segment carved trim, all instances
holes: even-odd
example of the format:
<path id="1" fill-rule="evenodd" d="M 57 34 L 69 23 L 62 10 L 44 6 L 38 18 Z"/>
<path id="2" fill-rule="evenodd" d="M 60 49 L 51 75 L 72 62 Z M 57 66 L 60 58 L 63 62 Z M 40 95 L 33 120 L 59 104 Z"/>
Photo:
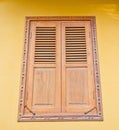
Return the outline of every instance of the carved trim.
<path id="1" fill-rule="evenodd" d="M 23 58 L 22 65 L 21 80 L 20 93 L 19 102 L 19 106 L 18 121 L 51 121 L 72 120 L 103 120 L 102 115 L 102 109 L 101 94 L 100 79 L 98 58 L 97 49 L 96 32 L 96 26 L 95 17 L 93 16 L 50 16 L 52 17 L 46 16 L 42 16 L 40 17 L 26 17 L 25 35 L 24 45 Z M 45 21 L 80 21 L 90 21 L 91 23 L 92 42 L 93 49 L 94 63 L 95 80 L 96 86 L 96 90 L 97 106 L 96 108 L 98 112 L 98 115 L 91 115 L 88 113 L 87 113 L 83 115 L 56 115 L 52 116 L 44 115 L 34 115 L 36 114 L 28 115 L 24 115 L 25 97 L 25 85 L 26 75 L 27 61 L 28 55 L 27 57 L 28 52 L 28 48 L 29 40 L 28 36 L 29 34 L 29 26 L 31 21 L 38 21 L 36 20 Z M 31 110 L 28 108 L 27 108 L 27 109 Z M 94 108 L 93 109 L 94 111 Z"/>
<path id="2" fill-rule="evenodd" d="M 96 22 L 95 18 L 91 20 L 92 34 L 92 41 L 93 49 L 93 53 L 94 59 L 93 57 L 94 62 L 93 60 L 94 64 L 94 70 L 95 74 L 94 72 L 95 78 L 96 89 L 96 93 L 97 105 L 98 115 L 101 116 L 103 115 L 102 110 L 102 97 L 101 92 L 100 77 L 99 65 L 98 58 L 98 48 L 97 44 L 96 31 Z"/>
<path id="3" fill-rule="evenodd" d="M 41 16 L 33 17 L 35 16 L 33 16 L 26 17 L 26 20 L 37 21 L 37 20 L 44 21 L 80 21 L 78 20 L 83 21 L 90 21 L 90 20 L 95 18 L 95 16 Z"/>
<path id="4" fill-rule="evenodd" d="M 23 114 L 25 101 L 24 102 L 25 98 L 24 95 L 25 97 L 25 85 L 26 75 L 27 63 L 27 59 L 28 55 L 27 57 L 28 51 L 28 42 L 29 28 L 29 20 L 26 20 L 24 34 L 25 34 L 24 41 L 23 51 L 22 62 L 21 78 L 21 80 L 20 92 L 19 101 L 19 107 L 18 120 L 20 119 Z"/>
<path id="5" fill-rule="evenodd" d="M 82 120 L 89 120 L 90 121 L 95 120 L 99 121 L 97 120 L 102 120 L 102 117 L 101 116 L 93 115 L 68 115 L 60 116 L 62 115 L 58 116 L 53 115 L 55 116 L 42 116 L 38 115 L 36 116 L 32 116 L 28 115 L 30 116 L 20 116 L 22 117 L 18 120 L 21 121 L 60 121 L 65 120 L 66 121 L 75 120 L 73 121 Z"/>

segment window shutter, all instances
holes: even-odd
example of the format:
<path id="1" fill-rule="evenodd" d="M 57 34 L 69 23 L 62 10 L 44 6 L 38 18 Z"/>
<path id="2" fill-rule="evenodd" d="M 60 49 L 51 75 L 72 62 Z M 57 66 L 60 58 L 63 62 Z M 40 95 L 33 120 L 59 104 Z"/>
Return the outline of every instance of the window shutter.
<path id="1" fill-rule="evenodd" d="M 26 19 L 25 40 L 22 71 L 21 82 L 20 98 L 19 105 L 19 121 L 31 121 L 66 120 L 102 120 L 101 95 L 99 74 L 98 61 L 95 28 L 95 17 L 59 17 L 55 17 L 29 17 Z"/>
<path id="2" fill-rule="evenodd" d="M 90 34 L 91 33 L 90 22 L 88 21 L 82 21 L 78 22 L 68 22 L 62 23 L 62 44 L 63 48 L 62 63 L 63 68 L 62 72 L 63 82 L 62 86 L 63 88 L 63 92 L 62 96 L 63 102 L 62 107 L 63 105 L 63 111 L 65 112 L 72 113 L 79 113 L 83 114 L 88 111 L 94 108 L 95 106 L 95 100 L 94 95 L 95 91 L 94 82 L 94 77 L 93 72 L 94 74 L 93 65 L 93 61 L 92 48 Z M 92 112 L 96 112 L 94 109 Z"/>
<path id="3" fill-rule="evenodd" d="M 27 84 L 28 87 L 26 92 L 28 97 L 26 101 L 27 106 L 29 109 L 37 114 L 38 113 L 44 113 L 55 112 L 59 112 L 61 108 L 61 106 L 59 106 L 61 101 L 60 96 L 61 90 L 60 92 L 61 85 L 60 72 L 60 68 L 61 68 L 59 64 L 60 60 L 60 42 L 59 44 L 60 31 L 59 24 L 56 23 L 58 22 L 32 22 L 30 30 L 29 48 L 30 56 L 29 54 L 28 65 Z M 29 112 L 26 108 L 26 113 L 30 113 Z"/>

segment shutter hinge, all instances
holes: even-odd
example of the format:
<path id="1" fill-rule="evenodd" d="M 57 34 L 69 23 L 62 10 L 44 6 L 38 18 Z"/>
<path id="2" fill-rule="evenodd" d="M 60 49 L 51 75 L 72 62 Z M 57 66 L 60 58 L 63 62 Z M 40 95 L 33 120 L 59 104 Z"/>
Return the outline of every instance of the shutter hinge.
<path id="1" fill-rule="evenodd" d="M 34 115 L 37 115 L 29 108 L 27 107 L 29 106 L 25 105 L 24 108 L 25 108 L 31 113 Z"/>
<path id="2" fill-rule="evenodd" d="M 97 111 L 97 107 L 93 107 L 93 108 L 83 114 L 87 114 L 96 109 Z"/>

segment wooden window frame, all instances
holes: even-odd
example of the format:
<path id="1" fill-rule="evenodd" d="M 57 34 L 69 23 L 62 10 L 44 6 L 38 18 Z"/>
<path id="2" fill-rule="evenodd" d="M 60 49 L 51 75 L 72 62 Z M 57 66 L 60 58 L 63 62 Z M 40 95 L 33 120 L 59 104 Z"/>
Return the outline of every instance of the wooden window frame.
<path id="1" fill-rule="evenodd" d="M 103 120 L 102 105 L 101 91 L 100 80 L 99 68 L 98 57 L 98 53 L 96 35 L 96 20 L 95 16 L 51 16 L 51 17 L 46 16 L 42 16 L 40 17 L 26 17 L 25 35 L 24 45 L 23 58 L 22 65 L 21 80 L 20 91 L 18 116 L 18 121 L 50 121 L 73 120 Z M 96 96 L 97 108 L 93 108 L 83 115 L 75 115 L 77 114 L 71 115 L 43 115 L 45 116 L 36 115 L 26 106 L 24 106 L 25 94 L 25 83 L 26 79 L 27 63 L 28 55 L 29 37 L 30 33 L 29 29 L 30 27 L 30 23 L 33 21 L 40 21 L 38 20 L 43 21 L 90 21 L 91 27 L 92 49 L 93 47 L 93 57 L 94 73 L 96 92 Z M 89 112 L 95 109 L 97 109 L 98 113 L 99 114 L 93 115 L 88 115 Z M 24 108 L 26 108 L 30 113 L 31 111 L 32 115 L 24 115 Z"/>

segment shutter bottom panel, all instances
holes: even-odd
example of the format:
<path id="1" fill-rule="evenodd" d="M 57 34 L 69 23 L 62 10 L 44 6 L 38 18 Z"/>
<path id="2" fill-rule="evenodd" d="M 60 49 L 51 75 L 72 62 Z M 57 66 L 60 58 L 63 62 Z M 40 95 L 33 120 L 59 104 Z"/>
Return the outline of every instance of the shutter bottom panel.
<path id="1" fill-rule="evenodd" d="M 33 97 L 32 110 L 36 112 L 37 114 L 40 113 L 50 113 L 54 112 L 53 113 L 58 111 L 60 110 L 56 109 L 56 99 L 55 101 L 56 97 L 56 68 L 35 68 L 34 72 L 34 76 L 33 91 Z"/>
<path id="2" fill-rule="evenodd" d="M 93 98 L 92 100 L 93 96 L 92 96 L 93 94 L 92 87 L 89 83 L 89 79 L 90 81 L 88 73 L 88 68 L 86 67 L 75 68 L 71 67 L 66 67 L 66 72 L 65 70 L 66 74 L 65 73 L 66 77 L 66 84 L 65 101 L 66 99 L 65 104 L 64 111 L 67 113 L 77 113 L 84 114 L 95 107 L 95 104 Z M 92 110 L 94 111 L 91 111 L 91 113 L 96 114 L 96 110 Z"/>
<path id="3" fill-rule="evenodd" d="M 87 80 L 88 80 L 87 77 L 87 68 L 67 68 L 66 73 L 67 73 L 66 75 L 66 79 L 67 95 L 67 105 L 72 106 L 77 106 L 77 107 L 81 105 L 88 105 L 88 94 L 89 96 L 88 92 L 89 94 L 87 87 L 88 89 L 87 85 L 88 87 Z M 85 79 L 85 83 L 84 81 Z"/>

